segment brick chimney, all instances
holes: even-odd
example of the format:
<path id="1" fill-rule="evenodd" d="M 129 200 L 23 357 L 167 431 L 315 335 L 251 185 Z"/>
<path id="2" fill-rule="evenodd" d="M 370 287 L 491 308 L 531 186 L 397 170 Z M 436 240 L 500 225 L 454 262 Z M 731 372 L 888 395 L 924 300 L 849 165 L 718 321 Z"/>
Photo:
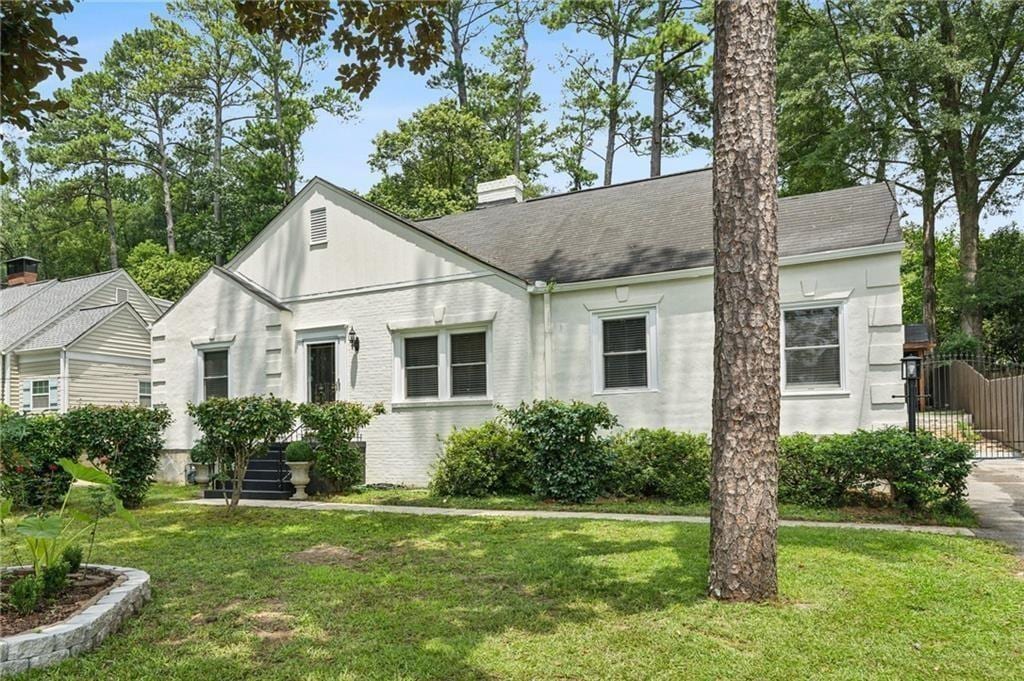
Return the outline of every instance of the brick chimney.
<path id="1" fill-rule="evenodd" d="M 8 286 L 15 286 L 35 283 L 38 278 L 38 270 L 39 260 L 26 256 L 22 256 L 5 261 L 5 269 L 6 275 L 5 284 Z"/>
<path id="2" fill-rule="evenodd" d="M 477 191 L 478 198 L 476 209 L 511 203 L 523 202 L 523 183 L 514 175 L 509 175 L 504 178 L 477 184 Z"/>

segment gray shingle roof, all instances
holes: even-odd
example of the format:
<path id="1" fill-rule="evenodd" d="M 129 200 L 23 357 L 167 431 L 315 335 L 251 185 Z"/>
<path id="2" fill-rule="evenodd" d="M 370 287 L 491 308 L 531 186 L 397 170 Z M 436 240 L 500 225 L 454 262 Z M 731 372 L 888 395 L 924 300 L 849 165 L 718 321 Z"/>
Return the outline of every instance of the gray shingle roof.
<path id="1" fill-rule="evenodd" d="M 49 286 L 55 283 L 55 280 L 46 280 L 31 284 L 14 286 L 8 286 L 0 288 L 0 317 L 4 316 L 15 307 L 23 302 L 33 295 L 40 292 Z"/>
<path id="2" fill-rule="evenodd" d="M 18 346 L 18 351 L 59 347 L 63 347 L 70 343 L 97 324 L 113 314 L 121 307 L 129 303 L 120 303 L 74 311 L 61 318 L 55 323 L 47 327 Z"/>
<path id="3" fill-rule="evenodd" d="M 565 283 L 708 266 L 713 263 L 712 173 L 706 169 L 509 204 L 417 222 L 418 227 L 527 281 L 543 280 Z M 779 249 L 782 256 L 799 255 L 900 241 L 897 204 L 888 185 L 881 183 L 779 199 Z"/>
<path id="4" fill-rule="evenodd" d="M 16 342 L 27 334 L 41 327 L 68 309 L 88 293 L 119 274 L 120 269 L 107 272 L 57 281 L 35 293 L 22 304 L 3 309 L 10 310 L 6 314 L 0 313 L 0 350 L 6 351 L 12 343 Z"/>

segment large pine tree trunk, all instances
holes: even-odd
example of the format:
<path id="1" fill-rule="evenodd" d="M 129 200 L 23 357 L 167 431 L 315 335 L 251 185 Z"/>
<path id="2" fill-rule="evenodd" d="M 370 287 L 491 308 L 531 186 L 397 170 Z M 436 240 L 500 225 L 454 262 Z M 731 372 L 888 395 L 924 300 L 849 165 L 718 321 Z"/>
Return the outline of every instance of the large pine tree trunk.
<path id="1" fill-rule="evenodd" d="M 664 112 L 665 102 L 664 61 L 664 53 L 658 53 L 653 82 L 653 94 L 651 144 L 650 177 L 657 177 L 661 175 L 661 167 L 663 144 Z M 659 27 L 665 20 L 666 12 L 666 0 L 658 0 L 657 19 Z"/>
<path id="2" fill-rule="evenodd" d="M 616 140 L 619 124 L 619 118 L 621 102 L 619 96 L 618 89 L 619 73 L 621 66 L 621 59 L 618 55 L 619 48 L 616 44 L 613 48 L 613 54 L 611 70 L 611 79 L 608 97 L 608 104 L 606 112 L 607 124 L 607 129 L 603 176 L 603 186 L 612 184 L 614 159 L 616 148 Z"/>
<path id="3" fill-rule="evenodd" d="M 158 124 L 157 130 L 158 136 L 159 169 L 163 198 L 163 206 L 165 215 L 166 231 L 166 240 L 168 252 L 173 255 L 176 251 L 175 224 L 174 222 L 170 172 L 168 165 L 167 151 L 163 126 Z"/>
<path id="4" fill-rule="evenodd" d="M 110 178 L 109 165 L 105 163 L 102 167 L 102 181 L 104 208 L 107 226 L 107 230 L 109 254 L 109 260 L 111 269 L 117 269 L 119 265 L 116 225 L 112 201 L 112 192 L 110 184 Z"/>
<path id="5" fill-rule="evenodd" d="M 714 108 L 714 210 L 715 234 L 714 307 L 715 327 L 711 496 L 711 524 L 709 596 L 724 600 L 757 602 L 777 595 L 776 555 L 779 406 L 779 323 L 776 184 L 777 160 L 775 117 L 775 1 L 721 2 L 715 4 Z"/>

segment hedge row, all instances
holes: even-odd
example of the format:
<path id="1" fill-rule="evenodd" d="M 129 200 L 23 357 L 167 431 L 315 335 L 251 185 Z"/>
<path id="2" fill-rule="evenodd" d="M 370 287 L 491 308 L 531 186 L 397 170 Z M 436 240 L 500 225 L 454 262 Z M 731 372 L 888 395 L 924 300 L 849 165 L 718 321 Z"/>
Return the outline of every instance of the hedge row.
<path id="1" fill-rule="evenodd" d="M 72 480 L 57 463 L 60 458 L 78 459 L 83 456 L 94 466 L 108 473 L 113 478 L 115 493 L 126 507 L 133 508 L 141 504 L 152 482 L 163 446 L 162 435 L 171 418 L 167 409 L 126 405 L 115 407 L 86 406 L 72 410 L 65 414 L 19 415 L 9 408 L 0 409 L 0 492 L 20 508 L 36 508 L 52 506 L 62 499 Z"/>
<path id="2" fill-rule="evenodd" d="M 618 422 L 605 405 L 550 400 L 523 404 L 478 427 L 454 430 L 443 443 L 443 453 L 436 465 L 431 484 L 433 493 L 443 496 L 483 496 L 497 494 L 527 494 L 568 502 L 584 502 L 600 495 L 630 499 L 653 498 L 689 503 L 708 500 L 711 455 L 707 436 L 661 429 L 638 429 L 609 433 Z M 821 507 L 837 507 L 885 489 L 891 504 L 908 508 L 955 507 L 963 502 L 972 453 L 969 445 L 921 432 L 914 434 L 897 427 L 878 430 L 822 436 L 799 434 L 780 437 L 779 468 L 779 502 Z"/>

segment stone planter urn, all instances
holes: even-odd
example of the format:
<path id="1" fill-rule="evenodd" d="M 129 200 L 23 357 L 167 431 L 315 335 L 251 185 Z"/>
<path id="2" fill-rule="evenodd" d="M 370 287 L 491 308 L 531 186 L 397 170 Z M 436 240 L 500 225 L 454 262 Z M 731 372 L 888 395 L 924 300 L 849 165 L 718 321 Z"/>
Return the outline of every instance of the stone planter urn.
<path id="1" fill-rule="evenodd" d="M 192 463 L 195 471 L 195 481 L 201 488 L 205 488 L 208 484 L 210 480 L 210 464 Z"/>
<path id="2" fill-rule="evenodd" d="M 290 470 L 291 476 L 290 482 L 294 485 L 296 491 L 292 498 L 299 500 L 308 499 L 305 488 L 309 481 L 309 474 L 310 462 L 306 461 L 288 461 L 287 464 Z"/>

